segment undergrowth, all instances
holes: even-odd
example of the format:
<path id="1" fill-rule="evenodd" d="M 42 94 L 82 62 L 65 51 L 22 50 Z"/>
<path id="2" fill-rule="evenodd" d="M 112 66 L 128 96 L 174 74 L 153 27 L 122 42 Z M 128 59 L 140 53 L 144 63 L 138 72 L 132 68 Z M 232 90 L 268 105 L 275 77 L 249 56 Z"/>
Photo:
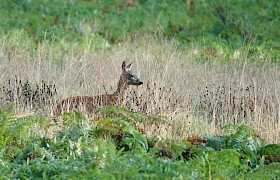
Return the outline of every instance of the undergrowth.
<path id="1" fill-rule="evenodd" d="M 197 179 L 228 178 L 233 179 L 254 178 L 260 175 L 264 178 L 279 178 L 280 159 L 279 144 L 267 144 L 256 135 L 253 130 L 246 126 L 242 125 L 238 127 L 230 134 L 219 137 L 195 137 L 177 141 L 172 141 L 149 137 L 138 131 L 135 122 L 151 118 L 145 115 L 131 112 L 119 107 L 103 107 L 95 112 L 104 117 L 96 122 L 90 122 L 79 112 L 66 114 L 60 117 L 64 120 L 63 126 L 56 130 L 52 138 L 48 137 L 47 129 L 51 129 L 55 126 L 49 118 L 35 115 L 22 118 L 15 118 L 9 109 L 1 109 L 0 113 L 1 127 L 0 137 L 1 141 L 0 168 L 2 177 L 15 179 L 34 178 L 87 178 L 146 179 L 159 179 L 174 178 L 185 179 L 193 178 Z M 35 133 L 41 131 L 43 133 Z"/>

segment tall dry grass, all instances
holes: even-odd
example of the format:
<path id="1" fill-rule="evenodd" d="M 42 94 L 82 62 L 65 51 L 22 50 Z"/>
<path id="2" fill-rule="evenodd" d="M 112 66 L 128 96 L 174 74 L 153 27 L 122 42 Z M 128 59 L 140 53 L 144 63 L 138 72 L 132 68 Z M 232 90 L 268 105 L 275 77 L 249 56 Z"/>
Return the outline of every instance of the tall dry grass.
<path id="1" fill-rule="evenodd" d="M 172 126 L 158 124 L 147 128 L 148 134 L 177 139 L 185 138 L 189 136 L 206 134 L 217 135 L 224 132 L 223 125 L 230 124 L 247 124 L 257 130 L 261 137 L 271 142 L 280 142 L 280 101 L 279 97 L 280 77 L 279 67 L 269 64 L 261 68 L 247 62 L 246 51 L 235 57 L 230 57 L 230 63 L 219 64 L 214 61 L 216 57 L 212 56 L 213 62 L 200 64 L 196 63 L 199 57 L 198 53 L 201 47 L 195 45 L 191 46 L 185 51 L 178 50 L 176 42 L 164 39 L 156 40 L 146 35 L 137 36 L 132 40 L 126 40 L 121 44 L 111 49 L 95 51 L 77 44 L 55 43 L 46 42 L 39 44 L 37 49 L 33 49 L 29 41 L 24 44 L 15 37 L 13 41 L 6 39 L 1 39 L 0 50 L 0 87 L 7 87 L 9 79 L 13 82 L 16 76 L 23 81 L 28 81 L 32 84 L 42 85 L 42 81 L 48 85 L 55 85 L 57 94 L 53 98 L 57 101 L 69 96 L 80 95 L 95 95 L 112 92 L 116 89 L 121 69 L 122 61 L 134 62 L 132 69 L 144 82 L 144 86 L 133 87 L 126 100 L 128 108 L 134 111 L 141 111 L 150 115 L 166 115 Z M 44 113 L 50 115 L 56 104 L 52 103 L 42 112 L 35 109 L 23 107 L 27 104 L 22 103 L 15 107 L 15 113 L 21 114 L 26 113 Z M 17 101 L 8 102 L 4 92 L 1 92 L 1 105 L 4 106 L 10 103 L 17 103 Z"/>

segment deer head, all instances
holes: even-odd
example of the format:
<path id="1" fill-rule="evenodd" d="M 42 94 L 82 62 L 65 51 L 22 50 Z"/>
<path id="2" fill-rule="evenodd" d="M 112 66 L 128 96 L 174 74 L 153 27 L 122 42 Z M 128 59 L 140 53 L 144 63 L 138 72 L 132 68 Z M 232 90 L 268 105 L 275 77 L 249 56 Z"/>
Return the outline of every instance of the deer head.
<path id="1" fill-rule="evenodd" d="M 122 64 L 122 71 L 121 78 L 124 84 L 127 85 L 142 85 L 143 83 L 137 76 L 132 73 L 130 69 L 132 65 L 132 63 L 131 63 L 127 65 L 126 64 L 125 60 Z"/>

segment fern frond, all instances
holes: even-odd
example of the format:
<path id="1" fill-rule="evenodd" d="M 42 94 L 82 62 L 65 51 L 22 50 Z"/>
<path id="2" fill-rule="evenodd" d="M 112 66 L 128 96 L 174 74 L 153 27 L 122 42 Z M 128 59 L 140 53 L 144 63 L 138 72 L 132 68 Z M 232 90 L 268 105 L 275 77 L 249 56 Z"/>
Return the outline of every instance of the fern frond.
<path id="1" fill-rule="evenodd" d="M 116 118 L 106 118 L 106 119 L 99 121 L 97 125 L 97 129 L 99 129 L 103 127 L 106 127 L 106 130 L 109 130 L 108 127 L 112 129 L 108 132 L 106 133 L 113 134 L 117 134 L 115 133 L 121 131 L 129 135 L 130 137 L 123 138 L 125 139 L 123 140 L 128 142 L 127 143 L 130 143 L 126 145 L 132 144 L 126 139 L 128 139 L 131 137 L 133 137 L 133 141 L 135 141 L 142 145 L 146 152 L 148 149 L 148 143 L 146 137 L 136 130 L 131 124 L 126 121 Z M 127 142 L 123 142 L 125 143 Z"/>
<path id="2" fill-rule="evenodd" d="M 147 153 L 148 149 L 148 146 L 147 141 L 143 141 L 143 139 L 133 138 L 125 138 L 121 143 L 121 145 L 128 145 L 131 149 L 133 145 L 133 143 L 137 143 L 141 145 Z"/>
<path id="3" fill-rule="evenodd" d="M 138 122 L 160 122 L 169 123 L 167 120 L 167 118 L 162 116 L 149 116 L 145 114 L 138 112 L 132 112 L 128 110 L 125 108 L 117 106 L 106 106 L 104 107 L 103 107 L 96 109 L 95 114 L 100 115 L 101 115 L 106 118 L 106 117 L 110 117 L 113 118 L 117 117 L 121 119 L 126 121 L 135 123 Z"/>
<path id="4" fill-rule="evenodd" d="M 226 143 L 228 148 L 234 148 L 238 149 L 242 146 L 249 143 L 250 139 L 250 138 L 255 140 L 256 136 L 253 130 L 250 128 L 244 125 L 240 125 L 242 126 L 239 126 L 236 132 L 227 138 Z"/>

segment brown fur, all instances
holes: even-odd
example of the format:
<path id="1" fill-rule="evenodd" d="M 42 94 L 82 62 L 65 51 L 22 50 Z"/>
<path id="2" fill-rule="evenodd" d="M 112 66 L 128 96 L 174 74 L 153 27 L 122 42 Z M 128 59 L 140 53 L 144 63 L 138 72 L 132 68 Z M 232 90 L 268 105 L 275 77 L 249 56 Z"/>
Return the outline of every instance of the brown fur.
<path id="1" fill-rule="evenodd" d="M 140 85 L 144 83 L 137 77 L 131 73 L 130 68 L 132 63 L 126 66 L 126 62 L 123 62 L 122 67 L 122 75 L 121 73 L 120 79 L 118 83 L 118 87 L 115 93 L 111 94 L 106 94 L 95 96 L 76 96 L 67 98 L 62 100 L 62 101 L 56 108 L 53 115 L 57 116 L 61 114 L 65 111 L 67 112 L 70 111 L 77 110 L 82 112 L 83 113 L 88 114 L 92 114 L 96 108 L 106 106 L 112 106 L 121 105 L 125 96 L 126 92 L 130 85 Z"/>

